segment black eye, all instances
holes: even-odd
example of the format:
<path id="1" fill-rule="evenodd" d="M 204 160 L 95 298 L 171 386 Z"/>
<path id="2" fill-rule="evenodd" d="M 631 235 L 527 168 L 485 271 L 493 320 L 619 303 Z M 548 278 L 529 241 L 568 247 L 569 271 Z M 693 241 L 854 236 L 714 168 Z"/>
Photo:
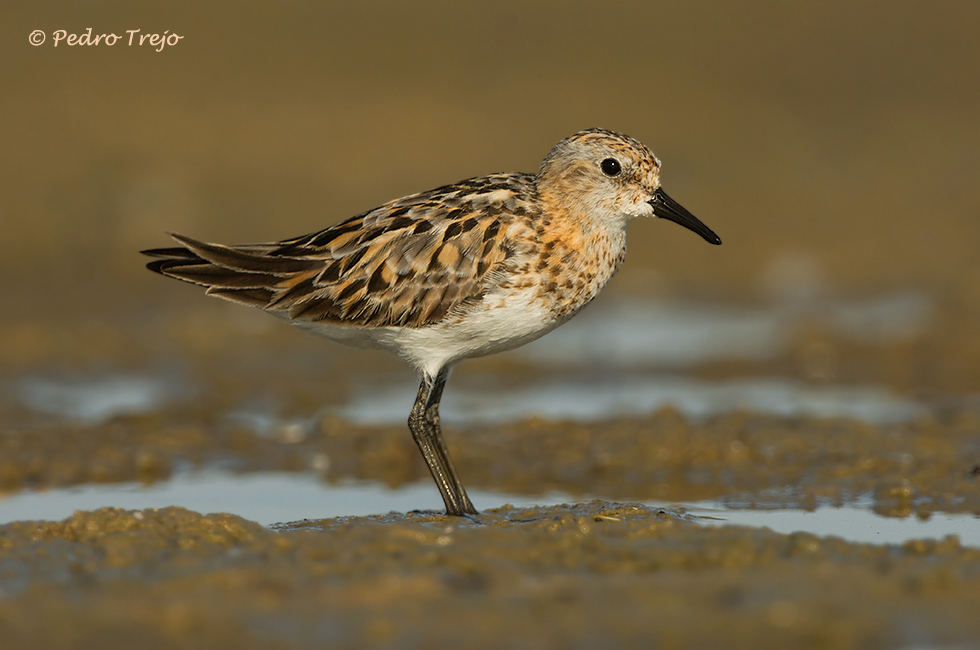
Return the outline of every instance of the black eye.
<path id="1" fill-rule="evenodd" d="M 619 175 L 622 172 L 620 163 L 615 158 L 607 158 L 600 163 L 600 167 L 603 173 L 611 177 Z"/>

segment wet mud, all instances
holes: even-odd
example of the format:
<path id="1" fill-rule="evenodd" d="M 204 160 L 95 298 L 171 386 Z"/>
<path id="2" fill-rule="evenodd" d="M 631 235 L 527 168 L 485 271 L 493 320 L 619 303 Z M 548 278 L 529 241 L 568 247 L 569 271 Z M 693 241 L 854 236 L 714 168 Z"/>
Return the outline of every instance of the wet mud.
<path id="1" fill-rule="evenodd" d="M 533 647 L 755 647 L 884 648 L 914 641 L 925 646 L 951 644 L 980 635 L 975 606 L 980 572 L 980 550 L 961 547 L 956 538 L 909 542 L 900 547 L 850 544 L 838 539 L 736 527 L 706 528 L 686 519 L 683 513 L 598 501 L 585 504 L 535 509 L 497 509 L 466 520 L 425 513 L 290 523 L 269 530 L 232 515 L 202 515 L 181 509 L 80 512 L 63 522 L 21 522 L 0 527 L 0 624 L 9 647 L 244 647 Z"/>
<path id="2" fill-rule="evenodd" d="M 877 512 L 894 516 L 928 516 L 931 512 L 980 513 L 980 417 L 969 412 L 891 425 L 876 425 L 849 419 L 792 418 L 733 413 L 698 423 L 667 407 L 650 416 L 593 423 L 534 420 L 447 430 L 447 441 L 467 486 L 502 492 L 533 495 L 556 491 L 572 495 L 602 494 L 605 498 L 680 501 L 731 498 L 752 506 L 805 508 L 849 503 L 870 494 Z M 330 415 L 307 425 L 287 425 L 263 435 L 241 424 L 214 426 L 169 423 L 163 415 L 121 418 L 95 426 L 52 426 L 0 434 L 0 488 L 7 492 L 101 482 L 153 482 L 168 479 L 178 466 L 219 467 L 241 472 L 272 471 L 316 471 L 324 481 L 371 480 L 394 488 L 427 479 L 426 469 L 406 426 L 358 427 Z"/>
<path id="3" fill-rule="evenodd" d="M 11 647 L 82 648 L 163 647 L 430 647 L 443 645 L 545 647 L 751 647 L 885 648 L 912 641 L 941 646 L 980 636 L 975 612 L 980 578 L 980 550 L 961 546 L 958 538 L 912 540 L 900 545 L 867 545 L 807 533 L 777 534 L 767 529 L 704 525 L 683 510 L 601 501 L 535 508 L 496 508 L 470 518 L 452 518 L 429 512 L 286 522 L 267 528 L 231 514 L 202 514 L 181 508 L 80 511 L 64 521 L 19 521 L 0 526 L 0 626 Z M 927 518 L 936 511 L 980 513 L 979 422 L 967 414 L 882 427 L 844 419 L 782 418 L 736 413 L 698 423 L 669 408 L 648 417 L 587 424 L 534 420 L 449 433 L 449 441 L 467 485 L 528 495 L 548 491 L 671 500 L 730 499 L 745 507 L 814 507 L 872 496 L 872 508 L 882 516 Z M 357 427 L 327 416 L 301 434 L 289 429 L 262 436 L 247 428 L 177 425 L 161 415 L 115 418 L 108 423 L 0 434 L 0 469 L 5 491 L 99 481 L 164 481 L 180 464 L 231 467 L 241 471 L 317 469 L 325 481 L 366 478 L 393 486 L 426 479 L 425 468 L 403 427 Z"/>
<path id="4" fill-rule="evenodd" d="M 873 545 L 808 533 L 779 534 L 765 528 L 709 525 L 681 509 L 654 509 L 631 501 L 693 502 L 706 499 L 743 508 L 814 508 L 859 503 L 881 516 L 928 520 L 938 512 L 980 516 L 980 420 L 970 376 L 950 374 L 949 389 L 924 391 L 936 369 L 960 367 L 958 347 L 936 323 L 915 340 L 861 345 L 829 335 L 818 340 L 835 373 L 808 376 L 812 334 L 802 330 L 782 352 L 766 360 L 710 361 L 682 371 L 704 383 L 755 375 L 791 377 L 807 386 L 847 387 L 846 379 L 870 381 L 919 406 L 910 415 L 883 421 L 814 415 L 787 416 L 743 408 L 699 417 L 669 404 L 647 414 L 582 421 L 524 417 L 496 422 L 446 418 L 446 439 L 467 487 L 521 495 L 568 494 L 571 504 L 525 509 L 497 508 L 463 520 L 425 512 L 289 522 L 267 528 L 232 514 L 204 514 L 179 508 L 81 511 L 62 521 L 17 521 L 0 526 L 0 627 L 6 647 L 97 648 L 545 647 L 812 648 L 968 647 L 979 635 L 980 551 L 952 536 Z M 237 472 L 316 472 L 326 484 L 363 480 L 397 488 L 431 480 L 404 423 L 365 425 L 343 415 L 358 394 L 386 401 L 386 387 L 404 384 L 410 401 L 414 378 L 400 366 L 276 329 L 225 328 L 221 309 L 215 317 L 137 336 L 106 329 L 97 344 L 52 361 L 62 343 L 53 335 L 34 357 L 1 370 L 0 489 L 5 495 L 92 483 L 152 483 L 173 480 L 189 467 Z M 448 391 L 483 393 L 492 403 L 501 386 L 517 392 L 564 381 L 568 370 L 516 355 L 464 364 Z M 142 386 L 148 376 L 150 398 L 96 405 L 123 386 Z M 599 387 L 607 377 L 595 371 L 580 381 Z M 172 352 L 164 365 L 145 341 Z M 103 354 L 118 361 L 109 372 L 98 367 Z M 623 371 L 642 379 L 643 368 Z"/>

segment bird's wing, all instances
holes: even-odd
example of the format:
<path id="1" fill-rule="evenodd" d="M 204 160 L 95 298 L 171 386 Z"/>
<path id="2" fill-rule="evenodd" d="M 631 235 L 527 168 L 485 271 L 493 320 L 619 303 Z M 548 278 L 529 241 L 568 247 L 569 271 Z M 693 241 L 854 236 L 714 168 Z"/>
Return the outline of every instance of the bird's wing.
<path id="1" fill-rule="evenodd" d="M 319 321 L 374 327 L 422 327 L 439 322 L 450 313 L 478 301 L 504 276 L 507 262 L 515 255 L 515 247 L 506 235 L 509 225 L 528 212 L 532 189 L 530 177 L 518 174 L 502 174 L 470 180 L 400 199 L 315 233 L 275 243 L 229 246 L 201 242 L 182 235 L 172 235 L 183 247 L 146 250 L 142 253 L 155 258 L 146 267 L 158 273 L 207 287 L 209 294 L 281 314 L 295 321 Z"/>

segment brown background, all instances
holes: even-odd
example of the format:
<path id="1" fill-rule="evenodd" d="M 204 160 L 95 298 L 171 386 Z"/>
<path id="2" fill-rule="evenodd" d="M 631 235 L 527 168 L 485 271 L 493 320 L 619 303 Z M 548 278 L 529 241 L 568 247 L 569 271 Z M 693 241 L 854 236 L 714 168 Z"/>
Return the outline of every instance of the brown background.
<path id="1" fill-rule="evenodd" d="M 166 230 L 229 243 L 277 239 L 321 228 L 400 195 L 492 171 L 534 170 L 555 141 L 579 129 L 598 125 L 626 132 L 647 143 L 664 162 L 664 187 L 725 239 L 719 249 L 664 221 L 633 224 L 630 257 L 613 290 L 686 292 L 731 300 L 817 285 L 830 294 L 867 295 L 893 290 L 924 289 L 939 300 L 980 301 L 980 183 L 980 85 L 977 81 L 979 7 L 975 3 L 863 2 L 685 2 L 615 3 L 600 10 L 592 3 L 340 3 L 292 2 L 274 6 L 221 2 L 135 6 L 128 2 L 20 4 L 6 9 L 0 52 L 3 79 L 0 175 L 3 226 L 0 267 L 4 280 L 3 328 L 60 318 L 62 328 L 145 309 L 182 290 L 141 270 L 140 248 L 167 245 Z M 90 26 L 94 33 L 173 32 L 184 37 L 174 48 L 51 46 L 54 29 L 80 33 Z M 27 41 L 35 28 L 49 35 L 39 48 Z M 180 300 L 188 310 L 209 301 Z"/>

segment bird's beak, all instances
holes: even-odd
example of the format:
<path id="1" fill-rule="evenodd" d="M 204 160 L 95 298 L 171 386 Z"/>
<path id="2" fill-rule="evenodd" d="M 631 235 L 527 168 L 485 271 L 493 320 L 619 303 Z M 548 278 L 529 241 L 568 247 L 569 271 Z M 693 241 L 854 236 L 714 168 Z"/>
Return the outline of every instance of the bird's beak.
<path id="1" fill-rule="evenodd" d="M 653 208 L 654 215 L 674 222 L 695 232 L 711 244 L 720 245 L 722 240 L 708 227 L 682 206 L 667 195 L 662 188 L 658 188 L 649 202 Z"/>

